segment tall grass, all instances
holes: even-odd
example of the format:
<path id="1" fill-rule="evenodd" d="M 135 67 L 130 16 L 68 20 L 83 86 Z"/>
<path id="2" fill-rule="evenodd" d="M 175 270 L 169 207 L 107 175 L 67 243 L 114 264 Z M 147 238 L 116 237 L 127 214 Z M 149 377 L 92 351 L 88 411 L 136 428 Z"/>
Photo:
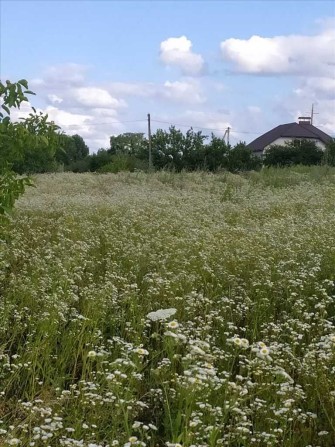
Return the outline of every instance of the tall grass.
<path id="1" fill-rule="evenodd" d="M 302 447 L 333 447 L 335 428 L 335 331 L 334 324 L 335 236 L 334 229 L 335 169 L 315 168 L 270 169 L 242 176 L 230 174 L 179 173 L 69 174 L 41 175 L 36 178 L 36 187 L 21 198 L 11 222 L 10 237 L 1 242 L 0 275 L 0 446 L 18 445 L 23 446 L 157 446 Z"/>

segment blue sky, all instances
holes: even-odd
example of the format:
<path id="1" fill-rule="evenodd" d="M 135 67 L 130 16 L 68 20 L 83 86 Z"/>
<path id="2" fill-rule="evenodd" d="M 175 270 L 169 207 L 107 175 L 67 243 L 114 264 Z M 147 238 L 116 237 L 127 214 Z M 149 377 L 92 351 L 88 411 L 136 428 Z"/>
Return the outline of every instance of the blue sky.
<path id="1" fill-rule="evenodd" d="M 171 124 L 190 126 L 210 134 L 210 128 L 220 135 L 230 126 L 232 142 L 243 140 L 248 142 L 276 125 L 294 121 L 301 115 L 309 112 L 313 102 L 318 113 L 315 117 L 315 125 L 335 136 L 335 2 L 318 0 L 248 1 L 81 1 L 30 1 L 0 0 L 1 20 L 0 79 L 28 79 L 30 86 L 37 94 L 30 103 L 44 111 L 69 134 L 80 133 L 93 151 L 108 146 L 109 135 L 132 131 L 146 131 L 146 114 L 151 113 L 153 130 Z M 28 104 L 21 109 L 21 116 L 29 111 Z"/>

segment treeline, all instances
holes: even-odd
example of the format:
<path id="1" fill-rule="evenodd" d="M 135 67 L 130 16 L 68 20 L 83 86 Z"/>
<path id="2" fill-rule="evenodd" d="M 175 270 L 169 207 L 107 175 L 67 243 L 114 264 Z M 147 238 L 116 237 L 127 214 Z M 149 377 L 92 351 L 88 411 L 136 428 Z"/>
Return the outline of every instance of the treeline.
<path id="1" fill-rule="evenodd" d="M 152 166 L 153 170 L 170 169 L 178 172 L 184 170 L 188 171 L 201 170 L 215 171 L 222 169 L 233 171 L 241 171 L 257 169 L 261 166 L 260 159 L 253 154 L 251 150 L 247 148 L 245 143 L 240 143 L 232 147 L 226 144 L 225 140 L 212 134 L 210 139 L 200 131 L 196 132 L 190 128 L 185 134 L 171 125 L 168 131 L 159 129 L 152 136 Z M 149 170 L 149 142 L 143 133 L 125 133 L 110 138 L 110 147 L 106 149 L 100 149 L 95 153 L 69 165 L 69 169 L 75 172 L 93 171 L 98 172 L 117 172 L 121 170 Z"/>
<path id="2" fill-rule="evenodd" d="M 6 81 L 6 85 L 0 82 L 0 96 L 2 101 L 0 117 L 0 165 L 10 166 L 15 173 L 26 174 L 63 171 L 84 172 L 110 172 L 142 170 L 147 171 L 149 167 L 149 142 L 143 133 L 125 133 L 111 137 L 109 147 L 100 149 L 95 154 L 89 154 L 89 149 L 80 135 L 65 135 L 54 122 L 48 120 L 48 116 L 33 109 L 31 115 L 19 122 L 11 122 L 10 117 L 10 109 L 19 107 L 22 102 L 28 100 L 26 95 L 33 94 L 28 88 L 27 81 L 22 80 L 17 83 Z M 323 163 L 335 165 L 335 144 L 334 140 L 329 143 L 325 153 L 311 140 L 295 140 L 282 146 L 271 146 L 262 158 L 255 155 L 243 141 L 231 147 L 225 140 L 213 134 L 209 137 L 200 131 L 196 132 L 191 128 L 185 133 L 172 126 L 167 130 L 158 129 L 152 136 L 151 145 L 152 170 L 168 169 L 182 171 L 206 170 L 213 172 L 220 170 L 239 172 L 259 169 L 263 166 L 313 165 Z"/>
<path id="3" fill-rule="evenodd" d="M 110 137 L 110 146 L 91 154 L 83 138 L 79 135 L 70 136 L 60 132 L 58 126 L 48 120 L 47 115 L 31 114 L 27 119 L 14 125 L 10 124 L 0 130 L 0 161 L 10 164 L 15 173 L 26 174 L 66 171 L 80 173 L 84 172 L 115 173 L 121 171 L 149 170 L 149 142 L 143 133 L 125 133 Z M 282 145 L 271 145 L 262 158 L 255 155 L 243 141 L 233 146 L 228 145 L 224 139 L 212 134 L 209 138 L 200 131 L 196 132 L 191 128 L 185 133 L 171 125 L 169 130 L 158 129 L 152 136 L 152 170 L 170 169 L 176 172 L 202 170 L 213 172 L 224 170 L 235 172 L 259 170 L 263 165 L 281 167 L 295 165 L 313 165 L 324 164 L 335 165 L 335 139 L 328 144 L 326 151 L 322 151 L 314 141 L 297 139 Z"/>
<path id="4" fill-rule="evenodd" d="M 60 132 L 59 128 L 53 122 L 49 122 L 47 115 L 32 113 L 28 118 L 19 123 L 9 123 L 0 127 L 0 156 L 3 163 L 10 164 L 14 172 L 21 174 L 27 174 L 66 171 L 79 172 L 110 172 L 142 170 L 147 171 L 149 167 L 149 142 L 143 133 L 127 133 L 110 137 L 110 147 L 100 149 L 95 153 L 89 155 L 89 149 L 80 135 L 70 136 Z M 244 143 L 239 143 L 233 147 L 226 144 L 225 140 L 212 134 L 210 139 L 201 132 L 196 132 L 191 129 L 184 133 L 172 126 L 168 131 L 160 129 L 152 135 L 152 166 L 153 170 L 168 169 L 178 171 L 185 170 L 189 171 L 198 170 L 216 171 L 222 169 L 233 171 L 246 171 L 260 168 L 261 162 Z"/>
<path id="5" fill-rule="evenodd" d="M 257 170 L 264 166 L 282 167 L 296 165 L 317 165 L 322 164 L 335 165 L 335 139 L 329 143 L 325 151 L 319 148 L 313 140 L 296 139 L 283 145 L 272 145 L 266 152 L 263 157 L 256 156 L 243 141 L 233 146 L 227 144 L 225 140 L 213 134 L 209 137 L 191 129 L 184 133 L 172 126 L 167 130 L 158 129 L 152 136 L 152 169 L 156 170 L 167 169 L 179 172 L 183 170 L 187 171 L 204 170 L 212 172 L 223 170 L 234 172 Z M 32 140 L 21 152 L 10 151 L 7 158 L 16 173 L 35 173 L 60 171 L 114 173 L 121 171 L 149 170 L 149 142 L 143 133 L 125 133 L 110 137 L 110 147 L 102 148 L 95 153 L 89 155 L 89 149 L 80 135 L 70 136 L 58 133 L 52 137 L 54 123 L 48 123 L 48 129 L 49 135 L 41 140 Z M 41 123 L 46 117 L 38 117 L 41 128 Z M 27 122 L 37 119 L 32 117 Z"/>

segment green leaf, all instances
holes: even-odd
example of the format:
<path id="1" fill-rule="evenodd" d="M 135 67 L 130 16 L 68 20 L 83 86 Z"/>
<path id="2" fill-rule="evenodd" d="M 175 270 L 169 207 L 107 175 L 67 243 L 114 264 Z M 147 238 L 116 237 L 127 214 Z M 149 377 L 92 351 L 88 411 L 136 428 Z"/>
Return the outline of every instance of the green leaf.
<path id="1" fill-rule="evenodd" d="M 3 104 L 2 107 L 6 112 L 8 115 L 10 114 L 10 110 L 7 106 Z"/>
<path id="2" fill-rule="evenodd" d="M 28 84 L 27 80 L 23 79 L 22 79 L 18 81 L 18 84 L 22 84 L 20 85 L 24 86 L 25 89 L 28 89 Z"/>

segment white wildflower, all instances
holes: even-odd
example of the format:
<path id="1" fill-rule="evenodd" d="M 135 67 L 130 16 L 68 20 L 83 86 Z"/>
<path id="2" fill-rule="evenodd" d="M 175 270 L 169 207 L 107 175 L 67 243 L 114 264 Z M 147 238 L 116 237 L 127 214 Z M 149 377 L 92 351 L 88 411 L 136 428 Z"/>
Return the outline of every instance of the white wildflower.
<path id="1" fill-rule="evenodd" d="M 133 350 L 135 351 L 134 352 L 140 355 L 140 356 L 144 356 L 150 354 L 148 353 L 150 352 L 145 349 L 141 348 L 137 348 Z"/>
<path id="2" fill-rule="evenodd" d="M 156 311 L 151 312 L 147 314 L 147 318 L 152 321 L 162 321 L 167 319 L 176 313 L 177 310 L 174 308 L 170 308 L 166 309 L 160 309 Z"/>
<path id="3" fill-rule="evenodd" d="M 167 324 L 168 328 L 173 329 L 175 329 L 179 327 L 179 323 L 176 321 L 174 320 L 172 321 Z"/>

